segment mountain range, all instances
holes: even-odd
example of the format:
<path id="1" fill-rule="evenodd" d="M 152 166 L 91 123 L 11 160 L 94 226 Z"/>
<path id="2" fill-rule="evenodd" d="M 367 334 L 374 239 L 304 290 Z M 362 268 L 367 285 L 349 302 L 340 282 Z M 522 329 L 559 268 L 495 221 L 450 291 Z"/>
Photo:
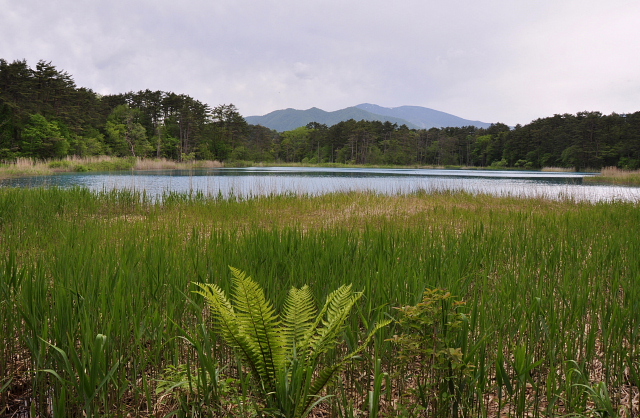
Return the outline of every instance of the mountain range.
<path id="1" fill-rule="evenodd" d="M 292 130 L 312 122 L 316 122 L 329 126 L 352 119 L 358 121 L 362 120 L 388 122 L 406 126 L 412 129 L 424 129 L 450 127 L 475 126 L 485 128 L 490 127 L 490 123 L 469 120 L 447 113 L 419 106 L 403 106 L 391 108 L 382 107 L 374 104 L 366 103 L 331 112 L 314 107 L 306 110 L 289 109 L 277 110 L 262 116 L 250 116 L 245 118 L 248 124 L 261 125 L 280 132 Z"/>

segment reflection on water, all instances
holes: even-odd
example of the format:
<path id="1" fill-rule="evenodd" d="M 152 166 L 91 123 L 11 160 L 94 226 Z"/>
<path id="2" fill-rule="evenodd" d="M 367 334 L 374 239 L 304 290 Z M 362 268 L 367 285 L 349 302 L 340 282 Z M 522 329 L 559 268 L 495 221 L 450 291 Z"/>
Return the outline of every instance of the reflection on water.
<path id="1" fill-rule="evenodd" d="M 213 195 L 248 197 L 261 195 L 290 193 L 307 194 L 319 194 L 337 191 L 366 190 L 387 194 L 410 193 L 418 190 L 437 191 L 451 190 L 507 196 L 569 198 L 578 200 L 603 201 L 617 200 L 640 201 L 640 188 L 583 184 L 582 178 L 594 174 L 582 173 L 515 171 L 416 169 L 315 168 L 269 167 L 224 168 L 193 170 L 164 170 L 139 172 L 75 173 L 1 180 L 0 185 L 6 187 L 64 187 L 83 186 L 95 191 L 118 189 L 144 190 L 148 195 L 158 198 L 169 192 L 187 193 L 196 192 Z"/>

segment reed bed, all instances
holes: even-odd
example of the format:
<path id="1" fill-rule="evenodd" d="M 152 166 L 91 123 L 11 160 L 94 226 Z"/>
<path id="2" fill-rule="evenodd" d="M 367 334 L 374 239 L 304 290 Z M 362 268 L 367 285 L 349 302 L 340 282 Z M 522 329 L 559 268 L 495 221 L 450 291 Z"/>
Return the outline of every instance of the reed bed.
<path id="1" fill-rule="evenodd" d="M 208 160 L 196 160 L 181 162 L 165 159 L 167 158 L 152 159 L 144 158 L 146 159 L 137 158 L 134 167 L 135 170 L 153 170 L 178 169 L 183 170 L 203 168 L 219 168 L 224 166 L 221 162 Z"/>
<path id="2" fill-rule="evenodd" d="M 15 161 L 0 164 L 0 178 L 23 176 L 48 175 L 59 172 L 115 171 L 134 170 L 158 170 L 175 169 L 186 170 L 206 168 L 218 168 L 224 165 L 218 161 L 198 160 L 179 162 L 162 158 L 156 159 L 129 157 L 124 158 L 102 155 L 81 157 L 77 156 L 68 156 L 62 159 L 48 160 L 41 160 L 30 158 L 19 158 Z"/>
<path id="3" fill-rule="evenodd" d="M 576 171 L 575 168 L 567 167 L 544 167 L 540 170 L 543 172 L 574 172 Z"/>
<path id="4" fill-rule="evenodd" d="M 634 186 L 640 186 L 640 170 L 630 170 L 620 169 L 616 167 L 606 167 L 601 170 L 601 176 L 585 177 L 584 182 L 597 183 L 612 184 Z"/>
<path id="5" fill-rule="evenodd" d="M 30 158 L 18 158 L 15 162 L 0 164 L 0 178 L 13 177 L 23 175 L 27 176 L 32 175 L 44 175 L 52 173 L 51 169 L 44 163 Z"/>
<path id="6" fill-rule="evenodd" d="M 214 282 L 229 291 L 229 265 L 244 269 L 260 283 L 276 306 L 280 306 L 288 288 L 308 284 L 319 302 L 340 285 L 351 283 L 365 294 L 344 338 L 347 347 L 357 343 L 378 318 L 398 317 L 397 307 L 419 304 L 425 289 L 445 289 L 465 304 L 460 307 L 466 322 L 454 335 L 469 369 L 463 374 L 448 374 L 458 416 L 554 416 L 570 414 L 602 416 L 609 411 L 621 416 L 638 416 L 640 371 L 640 261 L 640 207 L 629 202 L 597 203 L 507 198 L 445 192 L 420 192 L 392 197 L 357 191 L 316 196 L 275 195 L 248 199 L 230 199 L 171 193 L 156 201 L 131 191 L 93 192 L 80 189 L 0 189 L 0 416 L 164 416 L 172 412 L 179 416 L 231 416 L 253 416 L 249 404 L 251 385 L 208 322 L 207 313 L 191 282 Z M 421 362 L 401 362 L 393 336 L 407 331 L 398 323 L 384 329 L 372 348 L 327 390 L 335 396 L 320 408 L 333 416 L 436 416 L 416 386 Z M 168 381 L 210 366 L 216 373 L 215 385 L 191 387 Z"/>

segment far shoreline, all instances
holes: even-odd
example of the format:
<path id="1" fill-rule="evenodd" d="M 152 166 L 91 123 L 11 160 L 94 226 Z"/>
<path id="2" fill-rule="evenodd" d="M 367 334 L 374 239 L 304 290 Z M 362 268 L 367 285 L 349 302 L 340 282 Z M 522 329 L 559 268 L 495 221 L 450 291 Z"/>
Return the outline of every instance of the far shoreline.
<path id="1" fill-rule="evenodd" d="M 173 161 L 164 158 L 114 157 L 109 156 L 79 157 L 72 156 L 58 160 L 49 160 L 45 161 L 27 158 L 21 158 L 14 162 L 0 164 L 0 179 L 34 176 L 43 176 L 75 172 L 134 171 L 175 170 L 189 170 L 213 168 L 285 167 L 316 167 L 339 168 L 372 168 L 395 169 L 435 169 L 468 170 L 523 171 L 561 172 L 575 172 L 575 168 L 557 167 L 544 167 L 540 169 L 527 169 L 520 167 L 489 166 L 485 167 L 412 165 L 405 166 L 395 165 L 362 165 L 339 163 L 322 163 L 316 164 L 302 163 L 235 161 L 223 162 L 212 160 Z M 597 175 L 584 177 L 584 183 L 608 185 L 640 186 L 640 170 L 625 170 L 614 167 L 607 167 L 600 170 L 586 169 L 580 171 L 588 173 L 600 173 Z"/>

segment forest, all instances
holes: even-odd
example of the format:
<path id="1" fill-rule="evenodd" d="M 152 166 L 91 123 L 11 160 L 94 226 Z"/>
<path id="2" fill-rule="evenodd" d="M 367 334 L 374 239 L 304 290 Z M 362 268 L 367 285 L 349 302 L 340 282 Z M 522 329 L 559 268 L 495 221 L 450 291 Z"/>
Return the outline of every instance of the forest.
<path id="1" fill-rule="evenodd" d="M 0 58 L 0 160 L 10 162 L 18 158 L 55 159 L 73 155 L 82 157 L 100 155 L 164 158 L 180 161 L 205 160 L 316 164 L 331 163 L 374 165 L 452 166 L 536 169 L 546 167 L 586 168 L 595 169 L 615 166 L 625 169 L 640 169 L 640 113 L 604 115 L 596 111 L 585 111 L 536 119 L 528 124 L 511 127 L 496 122 L 490 128 L 462 127 L 418 130 L 385 122 L 348 120 L 331 126 L 315 123 L 286 132 L 277 132 L 262 126 L 248 124 L 234 104 L 222 104 L 212 107 L 187 95 L 170 92 L 145 90 L 103 96 L 87 88 L 77 86 L 71 75 L 42 60 L 32 69 L 24 59 L 10 62 Z"/>

